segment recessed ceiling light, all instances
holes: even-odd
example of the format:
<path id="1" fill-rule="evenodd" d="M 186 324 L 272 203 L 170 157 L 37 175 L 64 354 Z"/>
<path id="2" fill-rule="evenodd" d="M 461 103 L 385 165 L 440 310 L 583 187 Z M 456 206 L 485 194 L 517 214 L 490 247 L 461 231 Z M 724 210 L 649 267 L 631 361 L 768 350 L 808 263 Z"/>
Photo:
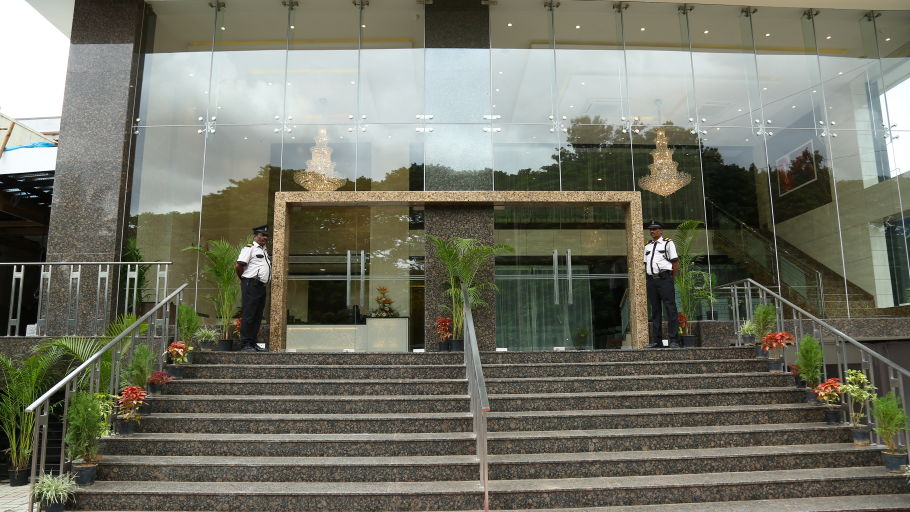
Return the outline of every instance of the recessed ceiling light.
<path id="1" fill-rule="evenodd" d="M 829 35 L 827 37 L 826 35 L 826 40 L 829 40 L 833 37 Z"/>
<path id="2" fill-rule="evenodd" d="M 641 27 L 640 30 L 641 31 L 645 31 L 646 29 L 645 27 Z"/>
<path id="3" fill-rule="evenodd" d="M 508 23 L 507 24 L 508 27 L 512 27 L 514 25 L 510 22 Z"/>
<path id="4" fill-rule="evenodd" d="M 705 34 L 709 34 L 709 30 L 704 30 L 703 34 L 704 33 Z"/>
<path id="5" fill-rule="evenodd" d="M 796 105 L 792 105 L 791 108 L 792 109 L 796 109 L 797 107 Z"/>
<path id="6" fill-rule="evenodd" d="M 738 108 L 738 112 L 742 112 L 742 111 L 741 107 L 739 110 Z"/>
<path id="7" fill-rule="evenodd" d="M 581 85 L 584 86 L 587 84 L 585 82 L 581 82 Z"/>
<path id="8" fill-rule="evenodd" d="M 295 29 L 295 26 L 294 25 L 290 25 L 290 29 L 293 29 L 291 30 Z"/>
<path id="9" fill-rule="evenodd" d="M 843 73 L 844 72 L 840 71 L 839 70 L 838 75 L 843 75 Z"/>
<path id="10" fill-rule="evenodd" d="M 772 35 L 769 33 L 765 33 L 764 35 L 765 37 L 769 37 Z"/>
<path id="11" fill-rule="evenodd" d="M 888 37 L 884 39 L 886 40 L 884 41 L 888 42 L 892 39 L 889 37 Z"/>
<path id="12" fill-rule="evenodd" d="M 763 91 L 767 91 L 767 87 L 763 87 L 762 89 Z"/>
<path id="13" fill-rule="evenodd" d="M 498 87 L 496 90 L 495 88 L 495 92 L 498 92 L 496 93 L 500 92 L 500 90 Z"/>
<path id="14" fill-rule="evenodd" d="M 221 30 L 223 31 L 226 30 L 225 26 L 221 26 L 220 29 Z"/>
<path id="15" fill-rule="evenodd" d="M 361 27 L 363 28 L 367 28 L 368 27 L 364 24 L 363 23 Z"/>
<path id="16" fill-rule="evenodd" d="M 580 25 L 576 25 L 575 27 L 576 29 L 580 29 L 581 27 Z"/>

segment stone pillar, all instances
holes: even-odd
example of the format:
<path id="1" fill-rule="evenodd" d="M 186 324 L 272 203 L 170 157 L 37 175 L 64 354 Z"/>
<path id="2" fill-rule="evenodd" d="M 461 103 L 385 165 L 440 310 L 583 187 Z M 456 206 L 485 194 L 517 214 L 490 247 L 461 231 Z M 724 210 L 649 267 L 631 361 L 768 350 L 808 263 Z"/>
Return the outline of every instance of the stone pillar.
<path id="1" fill-rule="evenodd" d="M 489 48 L 489 8 L 478 0 L 444 0 L 426 4 L 425 9 L 425 20 L 426 48 Z"/>
<path id="2" fill-rule="evenodd" d="M 146 8 L 143 0 L 75 0 L 71 40 L 61 124 L 61 140 L 58 153 L 47 247 L 47 261 L 119 261 L 130 185 L 131 122 L 141 60 L 140 43 Z M 86 273 L 83 286 L 92 285 L 83 294 L 80 304 L 95 302 L 94 279 Z M 51 305 L 60 304 L 60 295 L 51 289 Z"/>
<path id="3" fill-rule="evenodd" d="M 458 237 L 478 239 L 481 244 L 494 245 L 494 206 L 458 205 L 426 205 L 424 215 L 425 233 L 441 237 Z M 449 303 L 450 299 L 445 292 L 448 286 L 447 278 L 443 266 L 435 259 L 435 247 L 429 240 L 426 244 L 425 289 L 425 339 L 427 350 L 432 351 L 438 350 L 438 340 L 434 332 L 436 317 L 451 315 L 441 309 L 441 305 Z M 493 351 L 496 345 L 496 293 L 489 289 L 482 298 L 489 306 L 473 313 L 479 349 L 483 351 Z M 491 281 L 495 279 L 495 266 L 492 257 L 478 274 L 477 281 Z"/>

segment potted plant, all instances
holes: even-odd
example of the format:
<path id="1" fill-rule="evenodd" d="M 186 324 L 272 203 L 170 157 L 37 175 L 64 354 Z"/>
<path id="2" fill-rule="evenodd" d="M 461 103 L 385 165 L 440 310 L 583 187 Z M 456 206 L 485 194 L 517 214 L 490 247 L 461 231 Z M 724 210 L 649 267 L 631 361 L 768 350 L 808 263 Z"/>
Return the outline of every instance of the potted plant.
<path id="1" fill-rule="evenodd" d="M 171 377 L 182 378 L 183 376 L 183 369 L 181 365 L 189 362 L 189 354 L 193 349 L 184 342 L 179 340 L 170 343 L 166 350 L 165 355 L 167 355 L 171 363 L 171 364 L 166 367 L 167 372 Z"/>
<path id="2" fill-rule="evenodd" d="M 177 315 L 176 319 L 178 331 L 178 336 L 184 339 L 194 339 L 196 332 L 201 328 L 201 323 L 198 314 L 194 308 L 185 303 L 180 303 L 177 308 Z M 204 349 L 209 347 L 200 347 Z"/>
<path id="3" fill-rule="evenodd" d="M 59 360 L 60 351 L 47 351 L 30 356 L 20 363 L 4 356 L 0 356 L 0 425 L 9 443 L 8 453 L 10 460 L 9 476 L 11 486 L 21 486 L 29 483 L 34 421 L 34 415 L 23 410 L 40 397 L 54 383 L 56 375 L 55 369 Z"/>
<path id="4" fill-rule="evenodd" d="M 826 423 L 830 425 L 836 425 L 841 424 L 840 397 L 839 388 L 842 383 L 840 378 L 832 377 L 823 382 L 814 388 L 814 391 L 817 395 L 819 400 L 826 405 L 825 412 Z"/>
<path id="5" fill-rule="evenodd" d="M 788 368 L 790 371 L 791 376 L 793 376 L 794 380 L 794 385 L 798 388 L 802 388 L 807 386 L 805 382 L 800 375 L 799 368 L 796 364 L 789 364 Z"/>
<path id="6" fill-rule="evenodd" d="M 700 228 L 704 222 L 696 220 L 686 220 L 677 226 L 675 242 L 678 260 L 678 270 L 674 277 L 675 287 L 679 297 L 679 313 L 686 318 L 685 328 L 680 322 L 680 332 L 684 346 L 695 346 L 696 342 L 692 332 L 693 325 L 691 321 L 696 315 L 699 304 L 703 302 L 713 303 L 716 299 L 713 292 L 714 286 L 714 276 L 707 272 L 696 270 L 696 265 L 702 256 L 697 254 L 693 250 L 693 243 L 697 235 L 702 232 Z M 691 337 L 687 340 L 690 344 L 686 345 L 687 337 Z"/>
<path id="7" fill-rule="evenodd" d="M 216 292 L 206 297 L 214 308 L 220 325 L 222 340 L 228 340 L 227 346 L 230 346 L 230 341 L 232 318 L 240 293 L 240 287 L 235 270 L 237 257 L 244 244 L 235 245 L 224 240 L 208 241 L 204 247 L 192 246 L 182 249 L 196 251 L 208 260 L 201 273 Z M 225 345 L 219 343 L 219 348 Z"/>
<path id="8" fill-rule="evenodd" d="M 117 399 L 118 415 L 118 433 L 122 435 L 127 435 L 135 433 L 136 428 L 141 419 L 140 408 L 144 403 L 147 393 L 140 386 L 126 386 Z"/>
<path id="9" fill-rule="evenodd" d="M 164 385 L 171 381 L 172 379 L 165 371 L 155 371 L 150 375 L 148 382 L 148 391 L 152 394 L 160 394 Z"/>
<path id="10" fill-rule="evenodd" d="M 147 345 L 139 344 L 133 351 L 132 357 L 129 362 L 121 373 L 121 382 L 127 385 L 133 385 L 141 387 L 145 387 L 157 358 L 152 351 Z"/>
<path id="11" fill-rule="evenodd" d="M 861 422 L 866 416 L 865 410 L 869 401 L 875 399 L 875 393 L 876 389 L 862 370 L 847 370 L 846 382 L 841 385 L 839 391 L 847 400 L 853 444 L 864 446 L 870 444 L 870 427 Z"/>
<path id="12" fill-rule="evenodd" d="M 771 333 L 763 337 L 760 345 L 762 350 L 768 353 L 769 363 L 772 372 L 783 372 L 782 350 L 788 345 L 792 344 L 796 338 L 791 334 L 782 330 L 783 332 Z"/>
<path id="13" fill-rule="evenodd" d="M 682 342 L 682 346 L 691 348 L 697 346 L 697 337 L 688 333 L 689 325 L 687 314 L 679 313 L 677 314 L 678 324 L 678 333 Z"/>
<path id="14" fill-rule="evenodd" d="M 821 346 L 818 340 L 810 335 L 805 335 L 799 343 L 796 365 L 800 377 L 807 387 L 806 400 L 809 404 L 817 402 L 817 397 L 812 390 L 820 383 L 822 375 L 823 358 L 823 354 Z"/>
<path id="15" fill-rule="evenodd" d="M 370 316 L 374 318 L 392 318 L 399 317 L 399 313 L 392 305 L 395 301 L 388 296 L 389 289 L 385 287 L 381 286 L 377 288 L 378 295 L 374 299 L 377 305 L 375 309 L 370 312 Z"/>
<path id="16" fill-rule="evenodd" d="M 453 237 L 448 240 L 431 235 L 426 235 L 436 248 L 435 257 L 444 267 L 448 280 L 447 294 L 451 300 L 451 306 L 444 306 L 451 314 L 453 343 L 460 339 L 463 345 L 464 313 L 464 298 L 462 294 L 462 287 L 466 288 L 471 308 L 482 308 L 488 304 L 480 298 L 485 290 L 499 290 L 493 282 L 477 282 L 477 274 L 490 258 L 501 252 L 514 252 L 513 248 L 505 244 L 487 245 L 480 244 L 476 239 Z"/>
<path id="17" fill-rule="evenodd" d="M 66 473 L 58 476 L 48 473 L 41 476 L 35 484 L 33 490 L 33 495 L 35 499 L 41 502 L 41 509 L 46 512 L 64 512 L 64 504 L 74 496 L 77 488 L 73 475 Z"/>
<path id="18" fill-rule="evenodd" d="M 900 449 L 895 442 L 895 437 L 899 431 L 908 428 L 907 417 L 900 405 L 897 398 L 892 391 L 881 397 L 877 398 L 873 401 L 873 416 L 875 420 L 875 432 L 879 434 L 887 447 L 882 453 L 884 465 L 889 472 L 900 472 L 900 466 L 908 463 L 906 449 Z"/>
<path id="19" fill-rule="evenodd" d="M 218 330 L 205 326 L 195 330 L 192 337 L 199 345 L 202 350 L 212 350 L 212 348 L 216 348 L 219 350 L 229 350 L 230 348 L 229 343 L 226 349 L 215 345 L 220 342 L 220 334 Z"/>
<path id="20" fill-rule="evenodd" d="M 67 427 L 65 440 L 69 456 L 73 463 L 75 480 L 78 485 L 90 485 L 94 483 L 98 462 L 101 458 L 98 453 L 99 449 L 99 438 L 106 434 L 108 430 L 108 420 L 113 408 L 110 398 L 104 393 L 91 393 L 83 391 L 72 394 L 67 411 Z"/>
<path id="21" fill-rule="evenodd" d="M 450 340 L 453 336 L 452 331 L 452 322 L 450 318 L 446 317 L 438 317 L 435 323 L 435 332 L 440 339 L 439 346 L 439 350 L 445 352 L 451 351 L 451 344 Z M 463 344 L 462 349 L 463 351 Z"/>
<path id="22" fill-rule="evenodd" d="M 767 353 L 761 346 L 760 341 L 775 329 L 777 321 L 777 316 L 776 309 L 771 305 L 759 305 L 754 309 L 752 321 L 752 332 L 755 336 L 756 343 L 756 355 L 759 357 L 768 357 Z"/>

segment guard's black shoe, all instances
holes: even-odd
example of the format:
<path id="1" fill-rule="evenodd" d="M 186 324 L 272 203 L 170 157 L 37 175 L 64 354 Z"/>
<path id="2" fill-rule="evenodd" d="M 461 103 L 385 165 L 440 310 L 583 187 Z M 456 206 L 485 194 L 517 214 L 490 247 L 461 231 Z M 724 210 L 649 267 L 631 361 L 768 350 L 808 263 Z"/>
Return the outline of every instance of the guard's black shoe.
<path id="1" fill-rule="evenodd" d="M 256 344 L 252 346 L 256 352 L 265 352 L 266 350 L 265 348 L 261 347 L 257 344 Z"/>
<path id="2" fill-rule="evenodd" d="M 669 343 L 669 348 L 681 348 L 681 346 L 678 342 L 674 341 L 673 341 Z"/>
<path id="3" fill-rule="evenodd" d="M 663 346 L 661 342 L 652 342 L 652 343 L 646 346 L 645 348 L 652 349 L 662 348 Z"/>
<path id="4" fill-rule="evenodd" d="M 251 345 L 245 345 L 239 350 L 242 352 L 254 352 L 257 350 Z"/>

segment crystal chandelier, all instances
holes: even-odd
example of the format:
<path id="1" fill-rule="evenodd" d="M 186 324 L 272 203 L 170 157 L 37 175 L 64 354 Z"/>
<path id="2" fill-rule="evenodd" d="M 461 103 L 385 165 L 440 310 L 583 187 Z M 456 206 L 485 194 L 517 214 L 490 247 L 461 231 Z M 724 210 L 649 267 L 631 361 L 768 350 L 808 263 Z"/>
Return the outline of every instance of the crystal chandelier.
<path id="1" fill-rule="evenodd" d="M 664 196 L 668 196 L 691 182 L 691 175 L 677 170 L 678 165 L 672 158 L 673 150 L 668 149 L 666 136 L 664 130 L 658 128 L 655 141 L 656 147 L 651 153 L 653 161 L 649 166 L 650 174 L 639 179 L 639 184 L 642 189 Z"/>
<path id="2" fill-rule="evenodd" d="M 306 170 L 299 170 L 294 172 L 294 180 L 300 185 L 310 191 L 331 191 L 336 190 L 344 184 L 345 179 L 337 175 L 335 168 L 336 164 L 331 159 L 333 149 L 328 146 L 329 139 L 325 128 L 320 128 L 315 140 L 316 145 L 310 148 L 312 158 L 306 162 Z"/>

